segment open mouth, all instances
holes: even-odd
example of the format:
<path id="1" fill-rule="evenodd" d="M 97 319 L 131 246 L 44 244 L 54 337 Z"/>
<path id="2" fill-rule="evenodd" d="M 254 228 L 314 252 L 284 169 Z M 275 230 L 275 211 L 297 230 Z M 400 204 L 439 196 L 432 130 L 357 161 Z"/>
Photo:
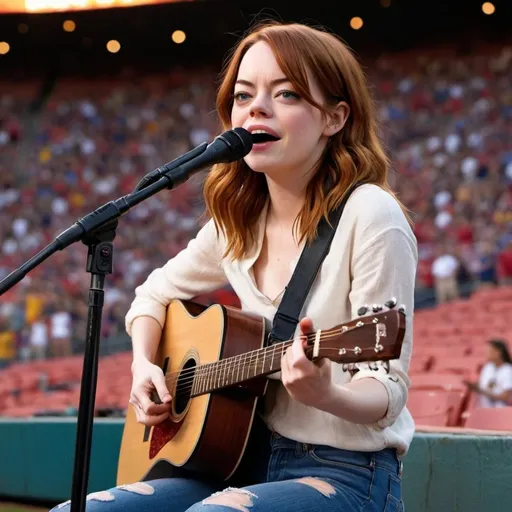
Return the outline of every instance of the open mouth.
<path id="1" fill-rule="evenodd" d="M 274 142 L 280 140 L 280 138 L 274 136 L 267 133 L 252 133 L 252 137 L 254 145 L 255 144 L 259 144 L 267 142 Z"/>

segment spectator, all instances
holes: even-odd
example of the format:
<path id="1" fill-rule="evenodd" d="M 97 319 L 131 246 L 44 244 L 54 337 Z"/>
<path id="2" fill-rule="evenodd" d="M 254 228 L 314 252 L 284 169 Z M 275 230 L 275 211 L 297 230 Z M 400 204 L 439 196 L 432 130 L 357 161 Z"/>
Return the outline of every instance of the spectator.
<path id="1" fill-rule="evenodd" d="M 432 264 L 432 274 L 434 278 L 434 283 L 436 294 L 436 299 L 438 303 L 446 302 L 458 298 L 459 294 L 458 283 L 458 273 L 460 265 L 458 260 L 444 247 L 439 250 L 439 254 Z"/>
<path id="2" fill-rule="evenodd" d="M 47 357 L 48 353 L 48 327 L 45 321 L 41 320 L 37 320 L 32 324 L 31 329 L 29 341 L 29 353 L 31 359 L 43 359 Z"/>
<path id="3" fill-rule="evenodd" d="M 512 285 L 512 236 L 508 242 L 504 249 L 499 253 L 498 260 L 498 280 L 501 285 Z"/>
<path id="4" fill-rule="evenodd" d="M 65 357 L 72 354 L 71 331 L 71 314 L 66 310 L 62 309 L 54 312 L 51 316 L 50 323 L 51 321 L 51 332 L 50 351 L 53 357 Z"/>
<path id="5" fill-rule="evenodd" d="M 15 336 L 14 332 L 10 329 L 9 322 L 7 318 L 0 316 L 0 369 L 6 368 L 10 364 L 14 358 L 16 354 L 15 343 Z"/>
<path id="6" fill-rule="evenodd" d="M 467 382 L 468 387 L 473 391 L 479 394 L 479 407 L 504 407 L 512 404 L 512 360 L 506 344 L 503 340 L 490 340 L 487 362 L 483 367 L 477 384 Z"/>

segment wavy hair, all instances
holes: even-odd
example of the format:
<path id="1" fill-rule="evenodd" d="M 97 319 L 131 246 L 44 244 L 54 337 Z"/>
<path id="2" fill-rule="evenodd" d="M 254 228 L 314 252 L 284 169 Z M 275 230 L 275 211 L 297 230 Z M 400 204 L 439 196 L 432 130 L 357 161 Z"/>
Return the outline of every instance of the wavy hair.
<path id="1" fill-rule="evenodd" d="M 240 64 L 245 54 L 256 42 L 263 41 L 270 46 L 281 69 L 302 97 L 325 115 L 340 101 L 344 101 L 350 106 L 350 114 L 342 130 L 331 137 L 322 158 L 307 185 L 305 203 L 296 220 L 299 242 L 310 243 L 316 236 L 318 223 L 324 215 L 327 220 L 330 211 L 339 205 L 347 191 L 354 185 L 365 183 L 376 184 L 394 196 L 388 184 L 389 162 L 377 133 L 375 110 L 364 72 L 349 48 L 336 35 L 301 24 L 286 24 L 274 21 L 268 21 L 254 27 L 233 49 L 222 70 L 216 105 L 219 117 L 225 130 L 230 129 L 234 88 Z M 225 255 L 233 259 L 241 259 L 248 255 L 255 241 L 258 218 L 268 199 L 268 189 L 264 174 L 254 172 L 241 160 L 233 163 L 215 165 L 206 178 L 203 189 L 207 215 L 213 219 L 217 230 L 222 232 L 227 242 Z M 307 77 L 308 70 L 315 76 L 326 104 L 318 104 L 311 95 Z M 406 216 L 410 221 L 407 211 L 397 199 Z"/>

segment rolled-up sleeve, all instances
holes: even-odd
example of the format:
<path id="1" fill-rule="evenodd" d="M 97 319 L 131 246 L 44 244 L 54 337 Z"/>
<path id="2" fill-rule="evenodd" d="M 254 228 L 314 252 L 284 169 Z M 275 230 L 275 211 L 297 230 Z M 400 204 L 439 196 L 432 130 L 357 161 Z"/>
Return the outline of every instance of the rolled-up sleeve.
<path id="1" fill-rule="evenodd" d="M 390 426 L 394 423 L 407 403 L 410 380 L 407 374 L 412 348 L 412 321 L 414 305 L 414 291 L 418 257 L 416 242 L 412 233 L 401 227 L 388 227 L 376 234 L 355 253 L 352 265 L 352 286 L 349 298 L 353 318 L 357 317 L 357 310 L 364 305 L 382 304 L 395 297 L 398 305 L 404 305 L 406 309 L 406 329 L 400 359 L 389 361 L 389 364 L 361 363 L 356 365 L 356 371 L 351 379 L 374 378 L 381 382 L 387 390 L 389 403 L 385 417 L 377 422 L 377 426 L 383 428 Z"/>
<path id="2" fill-rule="evenodd" d="M 163 328 L 165 320 L 167 306 L 173 299 L 188 300 L 196 296 L 213 291 L 222 287 L 228 283 L 222 266 L 223 244 L 215 229 L 214 223 L 211 219 L 189 243 L 187 247 L 166 263 L 163 267 L 153 270 L 142 284 L 135 289 L 135 297 L 125 317 L 125 325 L 127 333 L 131 336 L 131 330 L 133 322 L 138 316 L 149 316 L 155 319 Z"/>

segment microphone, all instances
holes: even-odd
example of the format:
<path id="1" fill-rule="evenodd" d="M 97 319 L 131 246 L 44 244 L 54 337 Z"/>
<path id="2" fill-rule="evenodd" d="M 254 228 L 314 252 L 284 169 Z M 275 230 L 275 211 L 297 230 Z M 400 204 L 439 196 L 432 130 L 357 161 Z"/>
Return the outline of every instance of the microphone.
<path id="1" fill-rule="evenodd" d="M 230 163 L 241 159 L 251 151 L 253 144 L 252 134 L 243 128 L 235 128 L 224 132 L 218 136 L 209 144 L 203 143 L 187 153 L 148 173 L 137 185 L 134 191 L 139 191 L 163 177 L 170 181 L 169 189 L 189 179 L 191 175 L 196 173 L 206 168 L 219 163 Z"/>

